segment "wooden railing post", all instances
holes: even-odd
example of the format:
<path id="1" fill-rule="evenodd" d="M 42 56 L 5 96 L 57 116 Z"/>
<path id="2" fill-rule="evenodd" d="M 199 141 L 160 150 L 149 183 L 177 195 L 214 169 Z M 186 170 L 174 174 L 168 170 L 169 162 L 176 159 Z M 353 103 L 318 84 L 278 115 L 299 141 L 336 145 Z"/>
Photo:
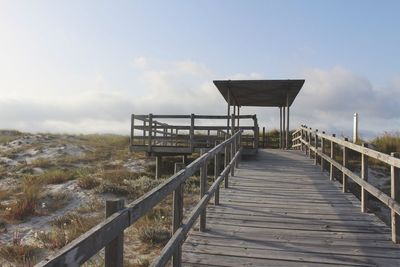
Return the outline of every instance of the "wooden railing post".
<path id="1" fill-rule="evenodd" d="M 302 130 L 301 128 L 300 135 L 300 141 L 299 139 L 300 145 L 300 150 L 303 151 L 304 151 L 304 145 L 302 141 L 304 136 L 303 128 Z"/>
<path id="2" fill-rule="evenodd" d="M 265 148 L 265 127 L 263 127 L 262 134 L 262 147 Z"/>
<path id="3" fill-rule="evenodd" d="M 393 198 L 398 204 L 400 201 L 400 169 L 392 165 L 391 168 L 391 198 Z M 392 237 L 392 241 L 395 243 L 400 243 L 400 217 L 395 211 L 391 210 L 391 219 Z M 400 158 L 400 153 L 398 152 L 392 152 L 391 155 L 393 157 Z"/>
<path id="4" fill-rule="evenodd" d="M 191 121 L 189 137 L 190 139 L 190 148 L 193 153 L 194 149 L 194 126 L 195 120 L 195 116 L 192 112 L 191 117 Z"/>
<path id="5" fill-rule="evenodd" d="M 172 235 L 178 230 L 182 223 L 183 217 L 183 184 L 181 184 L 174 190 L 173 195 L 173 224 Z M 182 252 L 182 248 L 180 244 L 175 251 L 173 255 L 173 267 L 179 267 L 181 266 Z M 174 173 L 176 173 L 185 168 L 185 167 L 184 163 L 175 163 L 174 168 Z"/>
<path id="6" fill-rule="evenodd" d="M 134 124 L 135 116 L 133 113 L 131 116 L 131 127 L 130 142 L 131 147 L 134 143 Z"/>
<path id="7" fill-rule="evenodd" d="M 368 181 L 368 156 L 367 156 L 362 153 L 361 154 L 361 178 L 366 181 Z M 361 187 L 361 211 L 363 212 L 367 212 L 368 206 L 368 192 L 363 188 L 365 187 Z M 362 146 L 368 148 L 368 144 L 366 143 L 362 143 Z"/>
<path id="8" fill-rule="evenodd" d="M 309 142 L 308 137 L 308 131 L 305 131 L 304 136 L 304 140 L 307 142 Z M 304 148 L 306 156 L 308 155 L 308 148 L 306 144 L 304 144 Z"/>
<path id="9" fill-rule="evenodd" d="M 235 144 L 234 142 L 235 148 L 235 155 L 237 151 L 239 151 L 238 143 L 239 143 L 238 139 L 238 135 L 235 139 Z M 234 163 L 234 167 L 237 168 L 238 166 L 238 157 Z"/>
<path id="10" fill-rule="evenodd" d="M 148 152 L 151 152 L 152 148 L 152 127 L 153 121 L 152 123 L 153 116 L 154 115 L 150 113 L 149 116 L 149 125 L 148 129 L 149 127 L 148 140 Z"/>
<path id="11" fill-rule="evenodd" d="M 314 165 L 317 165 L 318 145 L 318 129 L 316 129 L 315 132 L 315 150 L 314 157 L 315 155 L 314 161 Z"/>
<path id="12" fill-rule="evenodd" d="M 334 146 L 335 144 L 332 140 L 330 143 L 330 157 L 333 161 L 335 156 L 334 153 Z M 334 179 L 334 167 L 332 163 L 330 165 L 330 180 L 333 181 Z M 337 135 L 333 134 L 331 135 L 334 137 Z"/>
<path id="13" fill-rule="evenodd" d="M 324 139 L 321 135 L 321 153 L 322 155 L 326 154 L 324 152 L 325 149 L 324 144 Z M 320 159 L 321 163 L 321 171 L 324 171 L 324 165 L 325 163 L 323 158 L 321 155 Z M 324 130 L 322 133 L 323 134 L 325 134 Z"/>
<path id="14" fill-rule="evenodd" d="M 220 171 L 220 153 L 217 153 L 214 158 L 214 182 L 219 177 Z M 218 184 L 217 189 L 215 192 L 214 201 L 214 205 L 219 205 L 219 201 L 220 185 L 219 186 Z M 216 144 L 217 146 L 217 141 Z"/>
<path id="15" fill-rule="evenodd" d="M 228 165 L 230 161 L 229 156 L 229 145 L 226 145 L 224 151 L 224 167 L 225 169 Z M 227 172 L 224 179 L 224 187 L 227 188 L 228 188 L 229 184 L 229 176 Z"/>
<path id="16" fill-rule="evenodd" d="M 206 160 L 200 168 L 200 199 L 204 196 L 207 191 L 207 164 L 208 162 Z M 202 232 L 204 232 L 206 228 L 206 208 L 204 208 L 200 215 L 200 221 L 199 230 Z M 204 154 L 204 149 L 201 149 L 199 153 Z"/>
<path id="17" fill-rule="evenodd" d="M 230 145 L 230 153 L 231 157 L 229 158 L 233 159 L 235 154 L 235 142 L 236 138 L 234 138 L 234 141 L 233 139 Z M 230 173 L 231 173 L 231 177 L 235 176 L 234 175 L 234 171 L 235 165 L 234 162 L 231 166 Z"/>
<path id="18" fill-rule="evenodd" d="M 124 234 L 122 231 L 118 236 L 111 241 L 105 248 L 105 267 L 123 267 L 123 248 Z M 109 217 L 116 212 L 121 211 L 124 207 L 124 200 L 120 199 L 121 200 L 106 200 L 106 217 Z"/>
<path id="19" fill-rule="evenodd" d="M 342 163 L 343 167 L 347 168 L 348 166 L 348 150 L 346 146 L 343 146 L 343 159 Z M 342 189 L 345 194 L 348 190 L 348 184 L 347 177 L 343 171 L 342 176 Z M 344 141 L 348 141 L 348 138 L 344 138 Z"/>

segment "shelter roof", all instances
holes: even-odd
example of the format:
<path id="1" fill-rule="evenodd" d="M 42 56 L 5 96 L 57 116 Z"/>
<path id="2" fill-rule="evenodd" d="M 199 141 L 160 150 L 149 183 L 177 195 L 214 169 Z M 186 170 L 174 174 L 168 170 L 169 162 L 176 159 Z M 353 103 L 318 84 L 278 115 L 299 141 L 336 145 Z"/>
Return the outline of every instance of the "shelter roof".
<path id="1" fill-rule="evenodd" d="M 228 103 L 228 93 L 231 105 L 246 106 L 277 107 L 286 106 L 287 101 L 290 107 L 306 80 L 214 80 L 213 82 Z"/>

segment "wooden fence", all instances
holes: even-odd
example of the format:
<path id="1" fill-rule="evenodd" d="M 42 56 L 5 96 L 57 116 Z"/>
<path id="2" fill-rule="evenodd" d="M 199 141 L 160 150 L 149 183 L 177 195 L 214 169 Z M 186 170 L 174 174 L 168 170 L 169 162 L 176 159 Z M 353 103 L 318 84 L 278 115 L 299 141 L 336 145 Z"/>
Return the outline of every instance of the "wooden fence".
<path id="1" fill-rule="evenodd" d="M 200 216 L 200 231 L 204 231 L 206 227 L 206 207 L 211 198 L 215 197 L 215 204 L 219 204 L 219 189 L 221 184 L 225 179 L 225 187 L 228 187 L 229 172 L 233 176 L 241 154 L 240 140 L 243 131 L 239 130 L 229 138 L 202 155 L 185 168 L 177 172 L 163 183 L 125 207 L 121 201 L 109 202 L 106 208 L 108 217 L 103 221 L 53 255 L 40 262 L 35 266 L 58 266 L 79 266 L 85 262 L 105 247 L 105 267 L 119 267 L 123 265 L 123 233 L 125 229 L 133 224 L 156 205 L 166 198 L 169 194 L 173 193 L 173 235 L 162 251 L 160 256 L 150 266 L 163 266 L 173 257 L 173 266 L 181 266 L 181 246 L 185 239 L 187 234 Z M 193 209 L 187 220 L 183 222 L 183 186 L 185 181 L 200 170 L 200 201 Z M 214 181 L 210 188 L 207 188 L 207 166 L 210 160 L 215 160 L 214 169 Z M 221 173 L 222 159 L 224 153 L 224 167 Z"/>
<path id="2" fill-rule="evenodd" d="M 366 143 L 359 145 L 349 142 L 347 138 L 343 140 L 338 138 L 334 135 L 330 136 L 323 132 L 322 133 L 317 130 L 313 130 L 303 125 L 292 134 L 292 148 L 304 151 L 310 158 L 314 158 L 315 166 L 320 158 L 321 171 L 329 166 L 330 179 L 334 180 L 334 168 L 337 168 L 342 174 L 342 180 L 343 192 L 348 192 L 348 177 L 361 187 L 361 208 L 362 212 L 366 212 L 368 207 L 368 196 L 371 195 L 378 199 L 391 210 L 391 219 L 392 241 L 396 243 L 400 242 L 400 183 L 399 169 L 400 165 L 399 152 L 394 152 L 389 155 L 374 150 L 368 147 Z M 390 166 L 391 172 L 391 194 L 389 196 L 368 182 L 368 160 L 370 157 Z M 361 154 L 361 172 L 360 176 L 350 170 L 349 165 L 348 156 L 350 151 L 354 151 Z M 342 162 L 335 161 L 335 146 L 341 148 Z"/>

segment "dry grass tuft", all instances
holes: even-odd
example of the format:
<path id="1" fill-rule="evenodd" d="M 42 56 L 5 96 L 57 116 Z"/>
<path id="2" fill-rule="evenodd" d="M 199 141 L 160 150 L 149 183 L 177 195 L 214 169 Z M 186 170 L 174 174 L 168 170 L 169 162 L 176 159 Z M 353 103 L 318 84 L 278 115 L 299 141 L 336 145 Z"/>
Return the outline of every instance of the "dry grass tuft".
<path id="1" fill-rule="evenodd" d="M 171 231 L 167 228 L 164 226 L 160 224 L 152 224 L 154 225 L 149 225 L 143 226 L 138 229 L 138 236 L 140 241 L 146 244 L 161 246 L 163 246 L 168 242 L 171 237 Z"/>
<path id="2" fill-rule="evenodd" d="M 42 188 L 42 184 L 38 181 L 36 177 L 28 176 L 23 179 L 21 186 L 21 193 L 17 197 L 17 201 L 6 208 L 6 218 L 14 220 L 22 220 L 29 216 L 34 214 L 37 208 L 40 197 L 40 195 Z"/>
<path id="3" fill-rule="evenodd" d="M 86 213 L 97 212 L 103 210 L 104 210 L 105 206 L 104 202 L 103 202 L 96 198 L 91 198 L 90 200 L 82 204 L 77 210 L 77 212 L 82 213 Z"/>
<path id="4" fill-rule="evenodd" d="M 4 245 L 0 246 L 0 257 L 3 258 L 9 262 L 12 262 L 17 264 L 17 266 L 33 266 L 35 263 L 37 254 L 40 252 L 40 248 L 28 245 L 23 245 L 17 244 L 19 245 Z"/>
<path id="5" fill-rule="evenodd" d="M 78 186 L 79 186 L 83 189 L 92 189 L 100 185 L 100 181 L 97 178 L 90 175 L 86 175 L 78 178 L 77 181 Z"/>
<path id="6" fill-rule="evenodd" d="M 49 193 L 40 199 L 40 210 L 42 215 L 45 214 L 51 214 L 51 213 L 60 209 L 66 206 L 69 201 L 71 200 L 71 196 L 70 193 L 66 192 L 58 192 L 56 193 Z"/>
<path id="7" fill-rule="evenodd" d="M 30 166 L 33 168 L 37 167 L 38 168 L 49 168 L 54 166 L 55 164 L 52 160 L 44 158 L 40 158 L 33 160 L 30 164 Z"/>
<path id="8" fill-rule="evenodd" d="M 384 134 L 373 139 L 371 143 L 372 143 L 376 150 L 377 150 L 384 153 L 389 154 L 392 152 L 400 152 L 400 132 L 395 133 L 391 133 L 385 132 Z"/>
<path id="9" fill-rule="evenodd" d="M 75 172 L 70 170 L 66 170 L 54 169 L 45 172 L 39 176 L 37 177 L 45 184 L 61 184 L 66 182 L 75 178 Z"/>
<path id="10" fill-rule="evenodd" d="M 10 142 L 19 138 L 24 134 L 20 132 L 15 130 L 0 130 L 0 144 L 4 144 Z"/>
<path id="11" fill-rule="evenodd" d="M 98 223 L 103 219 L 103 216 L 90 217 L 81 215 L 75 212 L 71 212 L 57 218 L 52 221 L 52 229 L 47 232 L 42 232 L 38 233 L 38 240 L 42 242 L 45 247 L 51 249 L 59 249 L 63 247 L 87 231 Z"/>
<path id="12" fill-rule="evenodd" d="M 163 181 L 162 179 L 156 180 L 147 176 L 141 176 L 140 177 L 141 173 L 134 173 L 124 170 L 116 170 L 112 171 L 103 171 L 100 175 L 102 178 L 101 184 L 95 189 L 99 193 L 111 193 L 117 195 L 126 195 L 132 198 L 136 198 L 142 195 L 161 183 Z"/>

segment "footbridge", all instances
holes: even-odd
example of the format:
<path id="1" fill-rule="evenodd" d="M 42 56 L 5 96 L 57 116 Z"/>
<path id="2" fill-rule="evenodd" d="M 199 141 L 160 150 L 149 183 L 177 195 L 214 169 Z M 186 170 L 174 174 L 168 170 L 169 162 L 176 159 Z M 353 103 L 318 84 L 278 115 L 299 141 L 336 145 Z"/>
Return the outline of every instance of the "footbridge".
<path id="1" fill-rule="evenodd" d="M 228 104 L 228 115 L 210 118 L 227 121 L 224 125 L 205 123 L 196 125 L 195 120 L 205 119 L 194 115 L 177 118 L 168 117 L 168 122 L 161 122 L 162 117 L 149 115 L 132 116 L 130 150 L 144 152 L 151 156 L 199 154 L 191 164 L 177 163 L 175 173 L 158 186 L 133 202 L 125 205 L 122 201 L 110 202 L 105 220 L 59 251 L 36 266 L 79 266 L 105 247 L 105 266 L 124 266 L 123 232 L 158 204 L 172 194 L 173 216 L 170 239 L 150 266 L 364 266 L 400 266 L 400 174 L 400 160 L 397 151 L 389 155 L 376 151 L 365 144 L 357 144 L 303 125 L 289 135 L 289 109 L 303 82 L 275 81 L 214 81 Z M 252 105 L 279 107 L 280 113 L 280 149 L 264 149 L 259 147 L 259 128 L 254 116 L 240 117 L 239 106 Z M 197 173 L 200 184 L 200 194 L 198 203 L 184 215 L 184 182 Z M 368 180 L 372 163 L 386 166 L 390 171 L 390 191 L 383 191 Z M 385 224 L 373 213 L 376 202 L 389 210 L 389 223 Z M 249 119 L 253 125 L 242 125 L 237 119 Z M 178 124 L 175 119 L 190 120 L 187 125 Z M 232 102 L 238 108 L 230 115 Z"/>

